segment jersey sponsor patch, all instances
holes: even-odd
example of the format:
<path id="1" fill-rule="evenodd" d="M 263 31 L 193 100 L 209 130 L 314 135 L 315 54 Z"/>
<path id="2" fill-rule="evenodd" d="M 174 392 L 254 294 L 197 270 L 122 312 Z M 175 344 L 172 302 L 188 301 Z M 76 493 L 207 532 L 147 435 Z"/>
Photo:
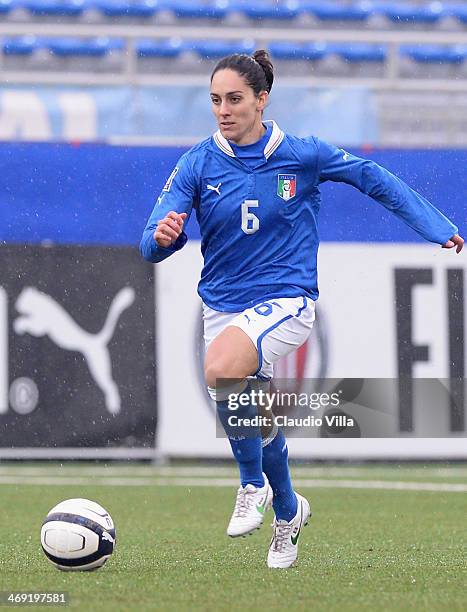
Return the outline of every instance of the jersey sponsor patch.
<path id="1" fill-rule="evenodd" d="M 296 195 L 296 175 L 286 174 L 278 174 L 278 182 L 277 195 L 286 201 L 292 198 Z"/>
<path id="2" fill-rule="evenodd" d="M 176 166 L 167 180 L 163 189 L 164 192 L 169 192 L 173 181 L 175 177 L 179 170 L 178 166 L 177 168 Z"/>

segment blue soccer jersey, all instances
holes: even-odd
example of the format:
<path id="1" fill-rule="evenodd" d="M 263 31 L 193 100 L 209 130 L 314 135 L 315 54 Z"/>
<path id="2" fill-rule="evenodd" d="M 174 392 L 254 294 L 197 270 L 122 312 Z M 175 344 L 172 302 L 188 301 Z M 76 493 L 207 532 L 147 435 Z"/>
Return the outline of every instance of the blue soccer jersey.
<path id="1" fill-rule="evenodd" d="M 318 299 L 317 266 L 318 237 L 317 218 L 321 201 L 319 184 L 327 180 L 348 183 L 376 200 L 403 220 L 426 240 L 443 244 L 459 230 L 428 201 L 391 173 L 372 161 L 359 158 L 314 137 L 303 139 L 286 134 L 273 122 L 267 122 L 269 131 L 261 141 L 256 165 L 250 152 L 243 162 L 237 147 L 233 146 L 219 132 L 191 149 L 181 157 L 160 195 L 144 231 L 141 243 L 141 253 L 148 261 L 159 262 L 183 247 L 187 240 L 184 231 L 170 248 L 159 247 L 153 237 L 158 222 L 171 211 L 190 213 L 195 210 L 200 229 L 204 264 L 198 288 L 199 295 L 207 305 L 218 311 L 237 312 L 270 298 L 308 296 L 314 300 Z"/>

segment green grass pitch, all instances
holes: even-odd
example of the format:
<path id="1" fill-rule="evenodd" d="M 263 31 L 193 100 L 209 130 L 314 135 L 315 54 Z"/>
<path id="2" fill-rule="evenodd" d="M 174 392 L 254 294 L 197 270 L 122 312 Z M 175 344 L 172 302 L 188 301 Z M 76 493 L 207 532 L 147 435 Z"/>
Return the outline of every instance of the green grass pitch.
<path id="1" fill-rule="evenodd" d="M 318 474 L 295 468 L 295 477 L 325 479 L 331 484 L 298 489 L 311 500 L 313 517 L 300 536 L 298 565 L 288 570 L 268 570 L 265 562 L 271 531 L 272 513 L 268 513 L 262 529 L 250 537 L 231 540 L 224 533 L 234 503 L 235 486 L 190 486 L 189 479 L 174 485 L 181 476 L 149 466 L 109 468 L 109 477 L 102 466 L 94 476 L 90 467 L 14 467 L 0 465 L 0 591 L 68 591 L 70 599 L 67 609 L 101 611 L 158 610 L 207 611 L 248 610 L 399 611 L 465 611 L 467 578 L 466 545 L 467 492 L 334 488 L 331 483 L 344 478 L 360 482 L 369 480 L 428 483 L 465 483 L 466 468 L 447 468 L 437 473 L 434 467 L 426 475 L 422 468 L 371 467 L 354 469 L 347 467 L 322 468 Z M 117 550 L 105 566 L 96 572 L 63 573 L 55 569 L 42 553 L 39 542 L 40 525 L 48 510 L 61 500 L 73 497 L 87 497 L 103 505 L 113 516 L 117 531 Z M 236 478 L 233 468 L 222 468 L 219 478 Z M 78 477 L 80 484 L 66 485 Z M 135 486 L 124 485 L 133 478 Z"/>

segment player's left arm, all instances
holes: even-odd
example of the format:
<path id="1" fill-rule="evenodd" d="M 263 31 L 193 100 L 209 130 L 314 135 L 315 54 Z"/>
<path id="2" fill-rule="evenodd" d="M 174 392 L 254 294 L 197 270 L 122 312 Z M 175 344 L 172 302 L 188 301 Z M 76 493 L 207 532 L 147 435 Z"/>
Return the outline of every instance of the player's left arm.
<path id="1" fill-rule="evenodd" d="M 318 159 L 317 170 L 319 183 L 328 180 L 350 184 L 377 201 L 399 217 L 426 240 L 437 243 L 448 249 L 455 247 L 457 253 L 461 252 L 464 241 L 458 233 L 458 228 L 434 206 L 420 194 L 411 188 L 402 180 L 372 160 L 362 159 L 334 146 L 328 144 L 318 139 L 313 139 L 318 149 Z"/>

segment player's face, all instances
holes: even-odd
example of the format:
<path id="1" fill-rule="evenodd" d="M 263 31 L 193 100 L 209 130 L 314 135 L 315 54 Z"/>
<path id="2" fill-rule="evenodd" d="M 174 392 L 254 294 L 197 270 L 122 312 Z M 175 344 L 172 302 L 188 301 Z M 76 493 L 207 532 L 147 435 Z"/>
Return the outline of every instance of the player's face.
<path id="1" fill-rule="evenodd" d="M 265 91 L 256 96 L 252 88 L 246 82 L 235 70 L 225 69 L 215 73 L 211 85 L 211 93 L 212 109 L 222 135 L 227 139 L 239 145 L 251 144 L 260 139 L 264 132 L 262 121 L 262 113 L 265 107 L 268 95 Z"/>

